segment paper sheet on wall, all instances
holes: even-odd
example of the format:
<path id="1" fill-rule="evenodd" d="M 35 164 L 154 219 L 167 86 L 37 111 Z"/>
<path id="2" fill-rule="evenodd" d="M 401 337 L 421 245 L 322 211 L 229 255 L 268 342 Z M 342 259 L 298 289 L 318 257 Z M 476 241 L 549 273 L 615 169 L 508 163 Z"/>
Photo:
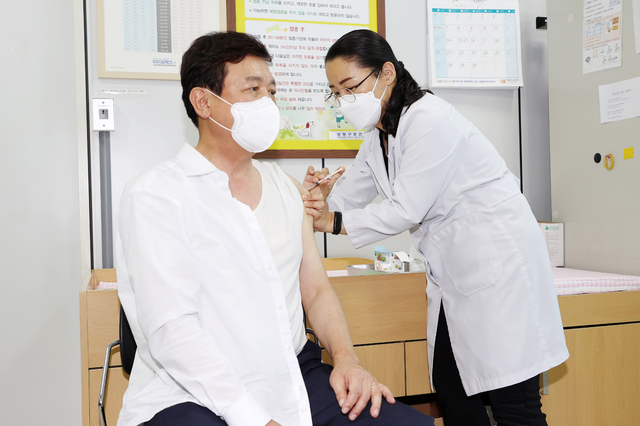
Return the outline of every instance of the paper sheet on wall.
<path id="1" fill-rule="evenodd" d="M 636 54 L 640 54 L 640 0 L 632 0 L 633 12 L 634 31 L 635 35 L 635 46 Z"/>
<path id="2" fill-rule="evenodd" d="M 583 74 L 621 66 L 622 50 L 622 0 L 584 0 L 583 45 Z"/>
<path id="3" fill-rule="evenodd" d="M 624 120 L 631 118 L 640 117 L 640 77 L 612 84 L 600 86 L 599 89 L 600 107 L 601 123 L 605 123 Z"/>
<path id="4" fill-rule="evenodd" d="M 102 78 L 133 78 L 179 80 L 179 73 L 182 56 L 196 37 L 211 31 L 220 31 L 221 25 L 220 0 L 192 0 L 188 1 L 166 0 L 98 0 L 98 76 Z"/>

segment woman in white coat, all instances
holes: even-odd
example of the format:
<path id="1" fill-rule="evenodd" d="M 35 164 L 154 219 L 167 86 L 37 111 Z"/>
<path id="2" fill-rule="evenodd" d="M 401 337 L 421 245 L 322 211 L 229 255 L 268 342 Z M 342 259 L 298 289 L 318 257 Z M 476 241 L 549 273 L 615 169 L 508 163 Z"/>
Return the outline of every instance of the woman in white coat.
<path id="1" fill-rule="evenodd" d="M 428 279 L 427 339 L 431 379 L 440 400 L 446 425 L 490 425 L 484 404 L 491 405 L 494 417 L 500 425 L 546 425 L 545 415 L 541 411 L 538 381 L 539 374 L 564 362 L 568 357 L 550 263 L 543 236 L 515 177 L 489 141 L 450 105 L 428 91 L 422 90 L 394 54 L 385 39 L 370 30 L 355 30 L 340 38 L 329 50 L 325 60 L 331 94 L 326 97 L 356 129 L 369 129 L 351 168 L 334 188 L 335 178 L 323 183 L 305 198 L 306 211 L 313 216 L 316 230 L 348 235 L 356 249 L 410 229 L 414 244 L 425 259 Z M 328 174 L 328 170 L 316 171 L 310 167 L 304 183 L 307 187 Z M 378 194 L 384 199 L 380 204 L 370 203 Z"/>

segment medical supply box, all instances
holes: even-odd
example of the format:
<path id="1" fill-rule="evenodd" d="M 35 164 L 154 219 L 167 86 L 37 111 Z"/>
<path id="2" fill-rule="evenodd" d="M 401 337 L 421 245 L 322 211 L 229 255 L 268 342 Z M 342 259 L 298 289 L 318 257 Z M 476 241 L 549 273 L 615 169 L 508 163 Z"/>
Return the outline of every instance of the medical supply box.
<path id="1" fill-rule="evenodd" d="M 399 251 L 393 251 L 387 250 L 385 246 L 378 246 L 374 248 L 375 261 L 374 263 L 376 271 L 399 272 L 409 272 L 410 257 L 405 252 Z"/>
<path id="2" fill-rule="evenodd" d="M 539 222 L 540 227 L 544 235 L 552 267 L 553 266 L 564 266 L 564 224 L 559 222 Z"/>

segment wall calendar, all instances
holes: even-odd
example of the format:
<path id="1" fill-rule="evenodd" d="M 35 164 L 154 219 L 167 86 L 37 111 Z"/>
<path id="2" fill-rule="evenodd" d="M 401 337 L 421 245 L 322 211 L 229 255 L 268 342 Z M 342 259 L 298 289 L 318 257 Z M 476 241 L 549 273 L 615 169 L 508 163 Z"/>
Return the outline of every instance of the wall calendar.
<path id="1" fill-rule="evenodd" d="M 496 88 L 515 89 L 523 85 L 518 0 L 429 0 L 428 5 L 429 83 L 430 87 L 465 88 Z"/>

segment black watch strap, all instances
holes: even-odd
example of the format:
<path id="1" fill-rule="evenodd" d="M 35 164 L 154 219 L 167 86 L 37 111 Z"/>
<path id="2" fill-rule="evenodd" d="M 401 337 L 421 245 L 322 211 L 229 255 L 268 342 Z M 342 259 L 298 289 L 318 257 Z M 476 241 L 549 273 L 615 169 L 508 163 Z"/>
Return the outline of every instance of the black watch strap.
<path id="1" fill-rule="evenodd" d="M 338 211 L 337 211 L 335 212 L 334 213 L 334 225 L 332 234 L 336 235 L 340 234 L 342 227 L 342 213 Z"/>

